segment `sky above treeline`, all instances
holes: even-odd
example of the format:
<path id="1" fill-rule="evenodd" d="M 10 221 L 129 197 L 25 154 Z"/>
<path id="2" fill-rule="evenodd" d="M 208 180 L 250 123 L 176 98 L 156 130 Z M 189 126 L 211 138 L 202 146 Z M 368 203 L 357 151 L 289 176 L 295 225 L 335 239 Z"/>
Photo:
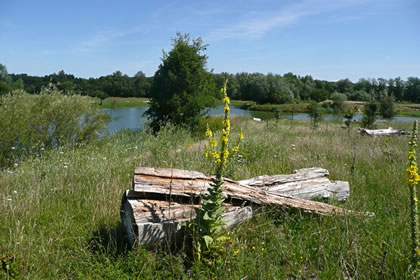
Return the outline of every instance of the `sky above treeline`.
<path id="1" fill-rule="evenodd" d="M 111 74 L 118 70 L 131 76 L 141 70 L 148 76 L 153 76 L 161 62 L 162 50 L 171 51 L 171 41 L 177 32 L 189 33 L 192 38 L 201 37 L 208 46 L 208 69 L 218 73 L 254 72 L 284 74 L 288 72 L 303 76 L 310 75 L 317 79 L 332 81 L 345 78 L 356 81 L 360 78 L 386 78 L 420 76 L 420 0 L 291 0 L 287 1 L 271 0 L 209 1 L 173 0 L 137 1 L 78 0 L 66 1 L 0 0 L 0 63 L 5 65 L 10 73 L 26 73 L 30 75 L 44 76 L 61 70 L 79 77 L 88 78 Z"/>

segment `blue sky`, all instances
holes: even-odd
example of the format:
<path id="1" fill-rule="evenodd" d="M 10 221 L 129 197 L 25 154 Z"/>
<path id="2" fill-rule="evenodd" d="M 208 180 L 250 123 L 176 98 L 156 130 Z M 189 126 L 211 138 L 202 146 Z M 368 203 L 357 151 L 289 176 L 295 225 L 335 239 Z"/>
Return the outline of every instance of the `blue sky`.
<path id="1" fill-rule="evenodd" d="M 25 73 L 42 76 L 62 70 L 80 77 L 99 77 L 119 70 L 131 76 L 141 70 L 151 77 L 161 62 L 162 50 L 171 50 L 171 38 L 175 37 L 176 32 L 189 33 L 193 38 L 200 37 L 207 43 L 208 67 L 216 73 L 225 72 L 254 72 L 283 74 L 288 72 L 331 81 L 346 78 L 356 81 L 360 78 L 381 78 L 420 76 L 420 0 L 306 0 L 286 1 L 275 0 L 209 1 L 170 0 L 138 1 L 75 0 L 67 1 L 0 0 L 0 63 L 5 65 L 10 73 Z"/>

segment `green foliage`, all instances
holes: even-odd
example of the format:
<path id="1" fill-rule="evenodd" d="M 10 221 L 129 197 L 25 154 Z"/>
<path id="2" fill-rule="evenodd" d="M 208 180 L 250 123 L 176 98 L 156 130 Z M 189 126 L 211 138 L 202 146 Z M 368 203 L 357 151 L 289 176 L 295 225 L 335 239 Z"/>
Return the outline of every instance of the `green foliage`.
<path id="1" fill-rule="evenodd" d="M 327 90 L 322 88 L 318 88 L 320 89 L 315 89 L 311 92 L 310 99 L 315 101 L 317 102 L 321 102 L 327 99 L 329 94 Z"/>
<path id="2" fill-rule="evenodd" d="M 203 110 L 207 107 L 215 103 L 215 85 L 211 75 L 206 69 L 207 56 L 201 53 L 206 50 L 207 45 L 203 45 L 201 38 L 190 40 L 189 35 L 181 35 L 179 32 L 172 42 L 173 48 L 168 54 L 164 52 L 162 60 L 158 70 L 155 74 L 150 91 L 151 105 L 146 114 L 151 120 L 151 127 L 154 132 L 158 131 L 163 123 L 170 122 L 176 125 L 182 125 L 193 131 L 198 128 L 200 117 L 204 114 Z"/>
<path id="3" fill-rule="evenodd" d="M 9 87 L 5 81 L 1 81 L 0 79 L 0 96 L 3 95 L 4 95 L 10 92 L 10 88 Z"/>
<path id="4" fill-rule="evenodd" d="M 362 90 L 356 90 L 349 94 L 349 100 L 362 101 L 369 101 L 370 97 L 370 96 L 366 91 Z"/>
<path id="5" fill-rule="evenodd" d="M 2 96 L 0 100 L 0 167 L 10 166 L 19 162 L 30 155 L 38 155 L 43 153 L 46 149 L 63 146 L 73 146 L 82 144 L 98 138 L 99 133 L 103 132 L 109 117 L 100 109 L 92 105 L 93 100 L 89 98 L 76 95 L 65 95 L 55 89 L 45 89 L 38 95 L 30 95 L 22 91 L 15 91 L 11 94 Z"/>
<path id="6" fill-rule="evenodd" d="M 312 128 L 317 128 L 319 123 L 322 119 L 321 111 L 322 109 L 319 103 L 312 101 L 308 106 L 309 116 L 310 114 L 311 120 L 310 124 Z"/>
<path id="7" fill-rule="evenodd" d="M 348 130 L 348 134 L 350 137 L 351 125 L 351 124 L 355 115 L 355 114 L 358 110 L 358 107 L 356 106 L 352 107 L 354 108 L 349 109 L 345 112 L 343 117 L 345 118 L 345 124 Z"/>
<path id="8" fill-rule="evenodd" d="M 373 128 L 376 120 L 376 114 L 378 110 L 378 103 L 375 101 L 373 100 L 366 103 L 365 102 L 364 109 L 364 113 L 363 117 L 361 121 L 362 125 L 362 127 L 367 128 Z"/>
<path id="9" fill-rule="evenodd" d="M 332 106 L 334 111 L 337 112 L 337 113 L 342 111 L 344 107 L 344 103 L 347 99 L 346 95 L 342 93 L 336 92 L 335 92 L 331 95 L 330 99 L 333 101 Z"/>
<path id="10" fill-rule="evenodd" d="M 379 102 L 379 111 L 381 115 L 385 118 L 391 118 L 393 117 L 395 113 L 394 104 L 394 97 L 392 96 L 385 96 L 381 98 Z"/>
<path id="11" fill-rule="evenodd" d="M 18 264 L 17 263 L 16 258 L 13 254 L 9 253 L 4 249 L 0 248 L 0 279 L 20 279 L 20 269 Z"/>

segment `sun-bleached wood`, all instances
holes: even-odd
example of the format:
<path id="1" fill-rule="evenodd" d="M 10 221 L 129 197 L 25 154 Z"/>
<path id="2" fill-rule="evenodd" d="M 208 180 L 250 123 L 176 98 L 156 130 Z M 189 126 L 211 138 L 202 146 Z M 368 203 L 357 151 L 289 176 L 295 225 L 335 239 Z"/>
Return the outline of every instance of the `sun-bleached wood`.
<path id="1" fill-rule="evenodd" d="M 402 135 L 409 135 L 409 132 L 408 132 L 404 130 L 394 129 L 390 127 L 387 129 L 377 129 L 375 130 L 363 129 L 360 131 L 361 135 L 376 136 L 383 136 Z"/>
<path id="2" fill-rule="evenodd" d="M 306 168 L 294 170 L 292 174 L 282 175 L 260 176 L 246 180 L 238 181 L 238 183 L 252 187 L 259 188 L 269 193 L 310 200 L 319 198 L 326 199 L 335 199 L 339 201 L 345 201 L 348 199 L 350 191 L 349 183 L 345 181 L 331 181 L 328 179 L 329 173 L 326 169 L 314 167 L 316 168 Z"/>
<path id="3" fill-rule="evenodd" d="M 127 239 L 132 246 L 137 243 L 142 245 L 161 244 L 168 240 L 174 242 L 182 235 L 181 224 L 194 218 L 195 214 L 194 208 L 199 207 L 199 197 L 206 192 L 211 182 L 211 178 L 200 172 L 176 169 L 158 168 L 146 168 L 142 167 L 135 170 L 133 180 L 133 189 L 125 192 L 121 203 L 121 216 Z M 313 213 L 321 215 L 347 214 L 370 215 L 370 213 L 361 213 L 322 203 L 300 198 L 304 197 L 310 199 L 316 197 L 344 197 L 345 192 L 348 198 L 348 183 L 341 186 L 342 191 L 328 191 L 327 188 L 340 183 L 328 181 L 328 171 L 320 168 L 305 169 L 297 170 L 292 174 L 286 175 L 262 176 L 238 182 L 225 178 L 224 191 L 226 212 L 223 217 L 227 227 L 231 228 L 235 225 L 251 217 L 259 207 L 269 205 L 285 209 L 296 209 L 300 211 Z M 312 180 L 317 187 L 310 187 Z"/>

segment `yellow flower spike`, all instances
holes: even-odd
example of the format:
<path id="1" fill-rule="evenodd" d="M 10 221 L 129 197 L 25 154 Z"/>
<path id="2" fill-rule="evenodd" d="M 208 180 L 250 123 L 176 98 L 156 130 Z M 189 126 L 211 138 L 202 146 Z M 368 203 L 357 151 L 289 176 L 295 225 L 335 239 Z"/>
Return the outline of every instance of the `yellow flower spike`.
<path id="1" fill-rule="evenodd" d="M 224 152 L 223 150 L 223 155 L 224 159 L 227 159 L 229 155 L 229 153 L 226 149 Z"/>
<path id="2" fill-rule="evenodd" d="M 205 157 L 208 157 L 209 153 L 208 151 L 205 151 L 204 154 Z"/>
<path id="3" fill-rule="evenodd" d="M 412 151 L 410 151 L 409 154 L 408 158 L 409 160 L 413 159 L 415 153 Z"/>
<path id="4" fill-rule="evenodd" d="M 242 130 L 241 128 L 240 136 L 240 140 L 244 139 L 244 133 L 243 135 Z"/>
<path id="5" fill-rule="evenodd" d="M 419 217 L 417 190 L 416 186 L 420 180 L 420 177 L 418 173 L 418 169 L 416 161 L 417 134 L 417 121 L 414 121 L 411 139 L 409 142 L 409 153 L 408 158 L 409 160 L 408 167 L 405 171 L 407 178 L 407 183 L 409 188 L 410 194 L 410 205 L 411 227 L 411 240 L 412 244 L 411 253 L 411 269 L 410 274 L 416 278 L 414 279 L 418 279 L 418 275 L 417 275 L 420 271 L 420 244 Z"/>
<path id="6" fill-rule="evenodd" d="M 205 136 L 208 137 L 212 137 L 213 135 L 212 131 L 209 129 L 209 125 L 207 123 L 207 129 L 205 133 Z"/>
<path id="7" fill-rule="evenodd" d="M 232 148 L 232 153 L 236 153 L 239 149 L 239 146 L 236 146 Z"/>
<path id="8" fill-rule="evenodd" d="M 225 105 L 224 108 L 224 113 L 229 112 L 230 109 L 229 106 Z"/>
<path id="9" fill-rule="evenodd" d="M 218 143 L 217 140 L 213 139 L 212 138 L 209 142 L 209 144 L 211 148 L 215 148 L 216 147 Z"/>
<path id="10" fill-rule="evenodd" d="M 229 97 L 225 96 L 222 100 L 223 103 L 226 104 L 230 104 L 230 100 Z"/>
<path id="11" fill-rule="evenodd" d="M 228 136 L 227 138 L 224 134 L 221 139 L 221 141 L 225 144 L 229 143 L 228 142 Z"/>

